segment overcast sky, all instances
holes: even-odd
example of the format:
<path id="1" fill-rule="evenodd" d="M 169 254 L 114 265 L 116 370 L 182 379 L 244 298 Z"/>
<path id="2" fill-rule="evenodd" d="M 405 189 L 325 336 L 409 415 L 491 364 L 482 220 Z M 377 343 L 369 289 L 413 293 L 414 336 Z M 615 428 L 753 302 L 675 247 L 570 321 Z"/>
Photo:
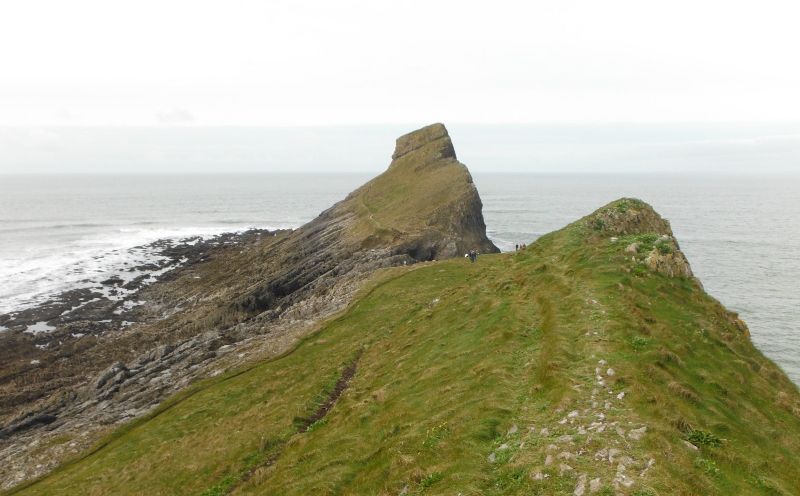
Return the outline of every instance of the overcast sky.
<path id="1" fill-rule="evenodd" d="M 1 2 L 0 16 L 0 125 L 146 125 L 192 123 L 198 125 L 296 125 L 443 122 L 475 123 L 800 121 L 799 2 L 718 2 L 478 1 L 226 1 L 22 1 Z"/>
<path id="2" fill-rule="evenodd" d="M 790 140 L 789 149 L 799 150 L 795 124 L 800 123 L 799 2 L 709 2 L 441 1 L 164 1 L 111 2 L 26 0 L 0 2 L 0 127 L 29 129 L 26 133 L 5 129 L 0 136 L 6 159 L 0 172 L 13 172 L 42 158 L 24 151 L 26 146 L 66 142 L 62 131 L 38 131 L 50 127 L 156 126 L 162 128 L 218 126 L 326 126 L 380 124 L 407 130 L 432 122 L 460 125 L 651 123 L 771 124 L 771 132 L 716 137 L 722 140 Z M 51 152 L 50 159 L 57 170 L 59 158 Z M 486 141 L 489 152 L 499 143 Z M 80 153 L 93 152 L 88 143 Z"/>

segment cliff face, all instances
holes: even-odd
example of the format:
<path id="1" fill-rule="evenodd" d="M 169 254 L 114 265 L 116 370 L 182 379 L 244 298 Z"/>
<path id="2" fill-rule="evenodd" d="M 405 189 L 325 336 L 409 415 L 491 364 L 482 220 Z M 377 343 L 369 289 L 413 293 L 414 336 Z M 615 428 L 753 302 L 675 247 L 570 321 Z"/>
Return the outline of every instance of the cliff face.
<path id="1" fill-rule="evenodd" d="M 480 198 L 467 168 L 456 160 L 454 148 L 444 125 L 434 124 L 399 138 L 390 168 L 296 231 L 255 232 L 223 242 L 198 244 L 194 252 L 179 254 L 189 262 L 132 296 L 134 312 L 120 302 L 101 301 L 92 304 L 100 310 L 82 314 L 56 307 L 3 316 L 3 324 L 16 330 L 0 335 L 4 351 L 0 369 L 0 448 L 2 489 L 51 469 L 58 461 L 90 445 L 108 426 L 146 414 L 165 398 L 187 387 L 192 381 L 280 353 L 322 319 L 346 307 L 363 283 L 378 269 L 462 256 L 472 248 L 488 254 L 500 251 L 487 239 Z M 86 433 L 67 446 L 57 445 L 45 450 L 28 447 L 33 439 L 71 436 L 78 431 Z M 24 334 L 25 325 L 47 319 L 57 330 L 58 339 L 48 339 L 44 348 L 45 335 Z M 120 318 L 136 324 L 129 326 L 119 325 Z"/>
<path id="2" fill-rule="evenodd" d="M 371 272 L 377 268 L 458 257 L 473 248 L 487 254 L 500 252 L 487 237 L 480 198 L 467 168 L 456 160 L 453 144 L 443 124 L 434 124 L 399 138 L 392 161 L 387 171 L 359 188 L 305 226 L 301 227 L 276 248 L 281 260 L 275 270 L 235 302 L 236 309 L 246 313 L 261 312 L 292 304 L 309 293 L 318 293 L 336 285 L 337 281 Z"/>

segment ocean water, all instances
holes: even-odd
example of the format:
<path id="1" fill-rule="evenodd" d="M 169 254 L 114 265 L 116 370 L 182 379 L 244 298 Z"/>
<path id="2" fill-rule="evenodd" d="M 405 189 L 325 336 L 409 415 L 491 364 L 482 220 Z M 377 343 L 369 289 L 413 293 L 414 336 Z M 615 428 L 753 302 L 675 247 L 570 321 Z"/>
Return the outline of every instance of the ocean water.
<path id="1" fill-rule="evenodd" d="M 274 229 L 295 228 L 310 220 L 368 179 L 365 175 L 276 175 L 0 175 L 0 314 L 31 307 L 66 289 L 91 288 L 105 292 L 100 282 L 116 274 L 130 280 L 139 274 L 128 272 L 129 268 L 160 260 L 160 256 L 146 245 L 164 239 L 175 242 L 196 236 L 209 237 L 225 232 L 237 232 L 253 228 Z"/>
<path id="2" fill-rule="evenodd" d="M 173 241 L 255 228 L 295 228 L 308 221 L 371 177 L 363 174 L 321 175 L 274 174 L 270 175 L 0 175 L 0 314 L 39 304 L 60 291 L 82 287 L 100 288 L 99 282 L 128 268 L 159 258 L 146 244 L 163 238 Z M 579 218 L 620 197 L 637 197 L 651 204 L 670 224 L 704 289 L 748 322 L 755 345 L 783 368 L 796 384 L 800 384 L 800 230 L 800 177 L 664 175 L 522 175 L 476 174 L 474 178 L 482 199 L 489 237 L 504 251 L 513 250 L 515 244 L 528 243 Z"/>

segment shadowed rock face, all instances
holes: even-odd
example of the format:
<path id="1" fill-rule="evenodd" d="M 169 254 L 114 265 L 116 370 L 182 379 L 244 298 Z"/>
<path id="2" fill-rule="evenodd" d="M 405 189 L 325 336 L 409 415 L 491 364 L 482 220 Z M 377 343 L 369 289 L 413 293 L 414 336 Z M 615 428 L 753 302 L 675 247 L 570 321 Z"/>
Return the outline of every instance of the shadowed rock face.
<path id="1" fill-rule="evenodd" d="M 452 143 L 443 124 L 434 124 L 398 138 L 394 158 L 387 171 L 354 191 L 347 197 L 295 232 L 283 243 L 275 248 L 275 256 L 282 258 L 279 267 L 271 276 L 234 302 L 234 308 L 244 312 L 261 312 L 294 302 L 309 290 L 317 291 L 335 285 L 337 280 L 353 272 L 360 274 L 382 267 L 458 257 L 472 249 L 485 253 L 500 252 L 487 237 L 480 198 L 467 168 L 456 160 Z"/>
<path id="2" fill-rule="evenodd" d="M 23 467 L 40 465 L 36 470 L 20 470 L 25 476 L 10 475 L 0 468 L 0 478 L 7 481 L 3 489 L 53 468 L 68 451 L 28 459 L 30 441 L 45 434 L 54 436 L 84 431 L 97 434 L 83 436 L 76 450 L 90 444 L 102 431 L 102 427 L 142 415 L 195 380 L 244 364 L 252 357 L 279 353 L 310 328 L 310 324 L 345 308 L 364 281 L 381 268 L 462 256 L 472 248 L 482 253 L 500 252 L 486 236 L 481 200 L 466 167 L 457 160 L 452 142 L 443 124 L 435 124 L 400 137 L 388 169 L 296 231 L 260 232 L 217 248 L 206 245 L 186 263 L 137 293 L 136 299 L 147 303 L 136 308 L 141 316 L 136 325 L 85 335 L 58 347 L 70 346 L 69 355 L 59 348 L 36 351 L 31 335 L 16 331 L 0 336 L 7 350 L 25 349 L 0 366 L 0 457 Z M 74 316 L 91 328 L 92 320 L 108 322 L 114 306 L 110 304 L 107 313 Z M 29 363 L 34 352 L 39 363 L 35 367 Z M 69 334 L 55 319 L 52 325 Z"/>

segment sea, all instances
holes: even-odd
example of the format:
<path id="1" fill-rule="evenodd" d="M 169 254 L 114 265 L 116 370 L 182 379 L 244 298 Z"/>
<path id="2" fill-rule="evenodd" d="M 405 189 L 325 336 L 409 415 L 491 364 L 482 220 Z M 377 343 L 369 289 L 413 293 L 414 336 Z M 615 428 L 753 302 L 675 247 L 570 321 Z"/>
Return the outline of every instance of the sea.
<path id="1" fill-rule="evenodd" d="M 100 282 L 129 268 L 159 260 L 160 254 L 150 244 L 161 239 L 172 242 L 256 228 L 273 230 L 300 227 L 372 177 L 366 174 L 286 174 L 196 175 L 0 175 L 0 314 L 21 310 L 43 303 L 62 291 L 80 288 L 101 288 Z M 706 175 L 474 174 L 474 180 L 482 199 L 488 235 L 502 251 L 512 251 L 517 244 L 529 243 L 621 197 L 634 197 L 648 202 L 671 223 L 674 234 L 706 291 L 747 322 L 755 345 L 782 368 L 796 384 L 800 384 L 800 176 Z"/>

